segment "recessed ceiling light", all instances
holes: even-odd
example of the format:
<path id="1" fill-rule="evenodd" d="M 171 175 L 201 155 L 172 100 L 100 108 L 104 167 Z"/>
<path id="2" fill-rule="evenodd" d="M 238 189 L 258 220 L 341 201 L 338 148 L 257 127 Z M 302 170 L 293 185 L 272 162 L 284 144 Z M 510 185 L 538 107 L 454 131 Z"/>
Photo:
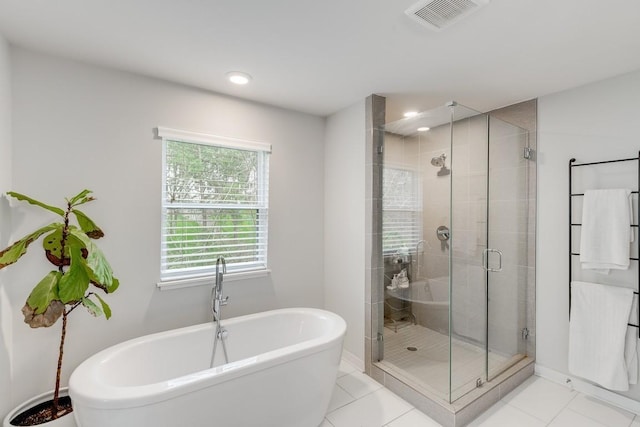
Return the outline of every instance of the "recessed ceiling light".
<path id="1" fill-rule="evenodd" d="M 226 74 L 229 81 L 235 84 L 240 85 L 245 85 L 250 82 L 252 78 L 249 74 L 241 72 L 235 71 L 233 71 Z"/>
<path id="2" fill-rule="evenodd" d="M 414 111 L 407 111 L 409 112 L 405 112 L 404 115 L 405 118 L 409 118 L 414 117 L 418 115 L 418 112 Z"/>
<path id="3" fill-rule="evenodd" d="M 430 130 L 430 128 L 428 127 L 421 127 L 417 128 L 417 131 L 420 132 L 425 132 Z"/>

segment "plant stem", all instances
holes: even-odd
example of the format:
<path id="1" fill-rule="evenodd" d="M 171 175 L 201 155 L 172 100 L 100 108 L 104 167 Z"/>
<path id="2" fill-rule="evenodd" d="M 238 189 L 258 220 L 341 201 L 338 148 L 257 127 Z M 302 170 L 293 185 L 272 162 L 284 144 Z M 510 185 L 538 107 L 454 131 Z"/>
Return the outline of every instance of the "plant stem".
<path id="1" fill-rule="evenodd" d="M 66 333 L 68 311 L 65 308 L 62 317 L 62 327 L 56 373 L 56 378 L 54 390 L 54 396 L 52 406 L 52 419 L 57 419 L 59 410 L 59 393 L 60 389 L 61 373 Z M 59 267 L 59 273 L 64 274 L 65 249 L 66 241 L 68 236 L 69 216 L 72 207 L 70 203 L 67 203 L 67 209 L 64 218 L 64 227 L 62 231 L 61 242 L 61 261 Z"/>
<path id="2" fill-rule="evenodd" d="M 52 419 L 58 418 L 59 395 L 61 376 L 61 372 L 63 356 L 63 352 L 66 335 L 67 319 L 67 311 L 65 310 L 62 317 L 62 329 L 60 342 L 59 349 L 59 354 L 57 363 L 56 378 L 52 408 Z"/>

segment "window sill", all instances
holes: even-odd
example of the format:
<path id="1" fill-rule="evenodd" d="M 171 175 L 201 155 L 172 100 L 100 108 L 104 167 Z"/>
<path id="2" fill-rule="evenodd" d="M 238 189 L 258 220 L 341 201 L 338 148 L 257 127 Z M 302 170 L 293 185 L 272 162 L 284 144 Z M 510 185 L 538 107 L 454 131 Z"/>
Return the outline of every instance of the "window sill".
<path id="1" fill-rule="evenodd" d="M 172 279 L 165 280 L 157 283 L 157 287 L 161 290 L 170 290 L 200 286 L 212 286 L 215 281 L 215 275 L 208 275 L 199 277 Z M 271 270 L 267 269 L 263 269 L 261 270 L 242 271 L 238 272 L 228 273 L 224 275 L 224 282 L 229 282 L 270 276 Z"/>

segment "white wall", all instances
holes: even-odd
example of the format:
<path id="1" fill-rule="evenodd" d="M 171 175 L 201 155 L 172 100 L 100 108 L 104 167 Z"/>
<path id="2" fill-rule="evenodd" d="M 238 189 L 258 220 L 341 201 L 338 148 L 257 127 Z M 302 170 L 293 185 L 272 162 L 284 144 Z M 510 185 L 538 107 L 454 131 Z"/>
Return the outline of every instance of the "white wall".
<path id="1" fill-rule="evenodd" d="M 0 194 L 9 190 L 11 185 L 11 82 L 9 45 L 4 38 L 0 35 Z M 11 384 L 10 380 L 11 368 L 10 349 L 12 322 L 10 305 L 5 290 L 5 272 L 0 270 L 0 397 L 0 417 L 10 409 Z M 8 230 L 10 225 L 9 210 L 6 199 L 0 197 L 0 247 L 4 247 L 8 236 Z"/>
<path id="2" fill-rule="evenodd" d="M 637 156 L 640 148 L 640 70 L 619 77 L 540 98 L 538 102 L 538 128 L 539 132 L 538 149 L 538 212 L 537 259 L 537 364 L 564 373 L 568 373 L 567 361 L 568 351 L 568 160 L 575 157 L 580 162 L 586 162 Z M 640 387 L 636 386 L 627 395 L 640 399 Z M 632 179 L 627 185 L 636 186 Z"/>
<path id="3" fill-rule="evenodd" d="M 348 328 L 343 348 L 364 363 L 364 325 L 365 223 L 365 101 L 363 100 L 330 116 L 327 120 L 324 157 L 325 161 L 324 201 L 325 212 L 324 259 L 325 263 L 324 272 L 325 308 L 339 314 L 346 320 Z"/>
<path id="4" fill-rule="evenodd" d="M 13 189 L 55 205 L 84 188 L 93 189 L 98 200 L 85 209 L 104 230 L 107 237 L 99 241 L 121 283 L 119 291 L 106 297 L 113 310 L 112 320 L 94 319 L 80 309 L 70 317 L 64 374 L 65 381 L 78 363 L 98 350 L 131 337 L 210 320 L 208 287 L 160 291 L 155 287 L 159 277 L 161 175 L 161 142 L 153 139 L 152 129 L 158 125 L 225 136 L 269 142 L 273 145 L 270 168 L 269 264 L 272 271 L 271 277 L 225 283 L 225 290 L 231 300 L 222 315 L 227 317 L 285 306 L 323 307 L 323 164 L 324 118 L 245 101 L 153 79 L 51 57 L 15 48 L 12 53 L 13 95 Z M 35 245 L 22 264 L 10 267 L 11 286 L 7 288 L 13 309 L 13 329 L 14 373 L 12 383 L 14 403 L 53 386 L 57 332 L 50 329 L 30 330 L 22 322 L 20 309 L 30 289 L 47 272 L 39 245 Z M 15 238 L 49 217 L 35 215 L 32 206 L 13 208 Z"/>

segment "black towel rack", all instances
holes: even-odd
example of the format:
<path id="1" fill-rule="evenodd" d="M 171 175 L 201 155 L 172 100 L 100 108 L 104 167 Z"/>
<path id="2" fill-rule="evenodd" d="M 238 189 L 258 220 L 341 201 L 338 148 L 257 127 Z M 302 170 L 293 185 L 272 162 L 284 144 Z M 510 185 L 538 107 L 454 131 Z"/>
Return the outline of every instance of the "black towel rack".
<path id="1" fill-rule="evenodd" d="M 584 193 L 573 193 L 572 184 L 572 172 L 573 168 L 577 167 L 598 165 L 614 163 L 634 161 L 638 163 L 637 181 L 636 186 L 637 190 L 632 191 L 632 194 L 639 195 L 640 185 L 640 151 L 637 157 L 611 160 L 597 162 L 577 163 L 575 158 L 569 159 L 569 252 L 569 314 L 571 309 L 571 292 L 572 270 L 573 263 L 572 256 L 579 256 L 580 254 L 572 251 L 572 245 L 573 227 L 577 227 L 583 225 L 580 223 L 573 223 L 572 209 L 573 205 L 572 201 L 573 197 L 577 197 L 584 196 Z M 638 267 L 638 274 L 635 294 L 639 299 L 636 306 L 638 323 L 640 321 L 640 264 Z M 631 225 L 632 228 L 638 228 L 640 223 L 640 201 L 639 201 L 635 219 L 636 224 Z M 638 251 L 638 255 L 640 258 L 640 235 L 636 235 L 635 240 Z M 638 328 L 638 337 L 640 340 L 640 324 L 636 324 L 628 323 L 629 326 Z M 639 257 L 629 257 L 633 261 L 640 261 Z"/>

